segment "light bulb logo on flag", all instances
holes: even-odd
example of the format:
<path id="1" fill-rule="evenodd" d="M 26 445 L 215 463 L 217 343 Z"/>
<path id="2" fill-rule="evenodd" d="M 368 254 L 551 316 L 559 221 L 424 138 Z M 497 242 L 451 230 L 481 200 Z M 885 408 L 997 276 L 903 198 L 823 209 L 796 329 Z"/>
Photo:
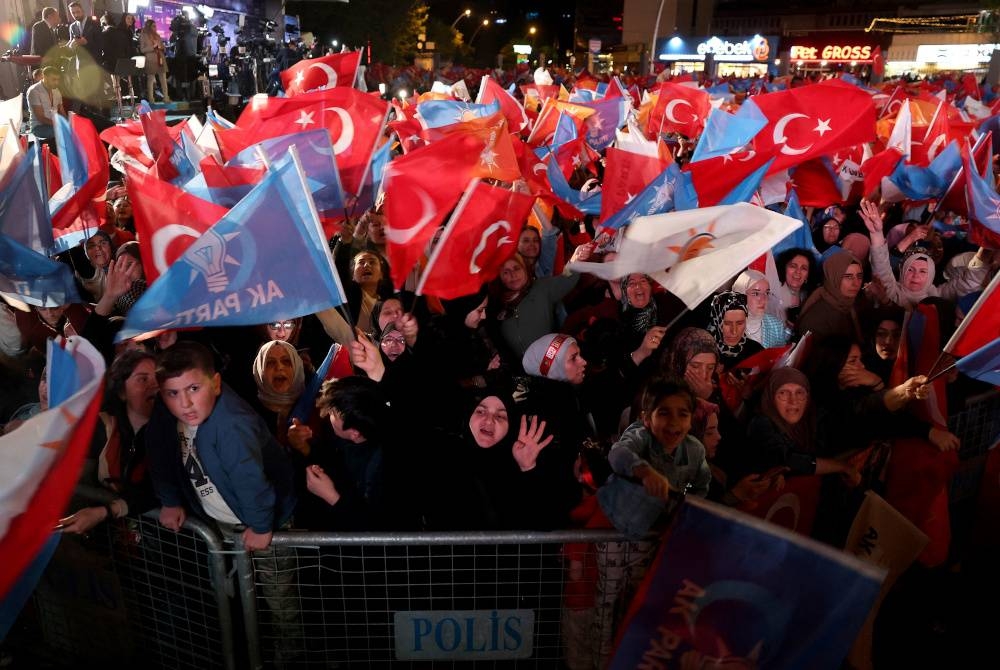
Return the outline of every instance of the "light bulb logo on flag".
<path id="1" fill-rule="evenodd" d="M 240 263 L 227 254 L 226 244 L 227 239 L 213 230 L 210 229 L 192 244 L 191 254 L 185 259 L 193 266 L 192 281 L 199 274 L 204 277 L 208 290 L 213 293 L 220 293 L 226 290 L 230 282 L 226 272 L 225 263 L 229 263 L 239 267 Z"/>

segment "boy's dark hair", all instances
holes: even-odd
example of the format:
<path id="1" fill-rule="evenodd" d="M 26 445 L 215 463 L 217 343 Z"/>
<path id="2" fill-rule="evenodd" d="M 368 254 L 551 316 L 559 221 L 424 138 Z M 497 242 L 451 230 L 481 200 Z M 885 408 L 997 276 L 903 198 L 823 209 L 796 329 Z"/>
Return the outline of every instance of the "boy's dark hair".
<path id="1" fill-rule="evenodd" d="M 166 380 L 178 377 L 190 370 L 196 369 L 211 377 L 217 372 L 212 352 L 202 344 L 191 341 L 180 341 L 167 349 L 160 355 L 156 370 L 157 382 L 161 384 Z"/>
<path id="2" fill-rule="evenodd" d="M 328 417 L 334 410 L 342 418 L 344 430 L 356 429 L 366 440 L 376 440 L 386 424 L 387 416 L 386 404 L 379 391 L 377 383 L 367 378 L 354 376 L 324 382 L 316 402 L 321 417 Z"/>
<path id="3" fill-rule="evenodd" d="M 696 408 L 696 397 L 689 384 L 685 380 L 669 377 L 653 378 L 646 386 L 642 396 L 641 409 L 644 415 L 650 415 L 665 398 L 677 395 L 684 396 L 688 402 L 691 411 L 694 412 Z"/>

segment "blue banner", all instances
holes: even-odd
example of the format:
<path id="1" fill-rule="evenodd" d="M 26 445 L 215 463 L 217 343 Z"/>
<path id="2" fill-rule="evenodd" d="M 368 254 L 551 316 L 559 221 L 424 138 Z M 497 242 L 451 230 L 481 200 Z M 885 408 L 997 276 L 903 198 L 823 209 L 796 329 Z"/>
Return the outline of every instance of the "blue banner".
<path id="1" fill-rule="evenodd" d="M 52 223 L 46 203 L 42 195 L 44 183 L 44 172 L 41 168 L 39 144 L 35 143 L 30 147 L 25 155 L 20 158 L 5 187 L 4 198 L 0 200 L 0 231 L 24 246 L 42 254 L 47 254 L 54 245 Z"/>
<path id="2" fill-rule="evenodd" d="M 200 237 L 150 287 L 129 311 L 125 326 L 118 336 L 118 341 L 157 329 L 258 324 L 311 314 L 344 303 L 344 294 L 330 257 L 315 209 L 298 161 L 287 161 L 266 174 L 263 180 L 225 216 Z"/>
<path id="3" fill-rule="evenodd" d="M 54 307 L 81 301 L 69 265 L 47 258 L 4 234 L 0 233 L 0 291 L 13 295 L 27 304 L 45 307 Z"/>
<path id="4" fill-rule="evenodd" d="M 800 670 L 804 668 L 837 668 L 847 653 L 878 595 L 885 571 L 832 548 L 727 507 L 688 497 L 643 586 L 642 599 L 634 608 L 609 667 L 618 670 L 652 667 L 667 669 L 729 667 Z"/>

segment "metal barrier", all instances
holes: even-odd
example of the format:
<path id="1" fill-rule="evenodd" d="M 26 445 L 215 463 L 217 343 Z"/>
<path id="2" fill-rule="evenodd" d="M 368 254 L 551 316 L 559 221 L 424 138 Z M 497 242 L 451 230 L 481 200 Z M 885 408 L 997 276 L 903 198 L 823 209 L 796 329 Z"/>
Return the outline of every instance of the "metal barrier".
<path id="1" fill-rule="evenodd" d="M 963 410 L 948 417 L 949 428 L 961 441 L 959 452 L 960 463 L 952 482 L 950 497 L 952 503 L 958 503 L 975 498 L 978 493 L 987 453 L 1000 440 L 1000 392 L 993 390 L 971 399 Z"/>
<path id="2" fill-rule="evenodd" d="M 366 534 L 274 533 L 271 552 L 235 553 L 244 613 L 250 667 L 401 667 L 496 666 L 580 668 L 599 667 L 611 649 L 614 630 L 654 553 L 655 541 L 627 542 L 615 531 L 580 531 L 548 532 Z"/>
<path id="3" fill-rule="evenodd" d="M 34 603 L 45 646 L 74 665 L 165 668 L 170 670 L 216 668 L 236 669 L 234 627 L 230 602 L 233 593 L 219 534 L 196 519 L 188 519 L 178 534 L 159 526 L 155 511 L 140 517 L 130 517 L 100 524 L 84 537 L 66 534 L 35 593 Z"/>

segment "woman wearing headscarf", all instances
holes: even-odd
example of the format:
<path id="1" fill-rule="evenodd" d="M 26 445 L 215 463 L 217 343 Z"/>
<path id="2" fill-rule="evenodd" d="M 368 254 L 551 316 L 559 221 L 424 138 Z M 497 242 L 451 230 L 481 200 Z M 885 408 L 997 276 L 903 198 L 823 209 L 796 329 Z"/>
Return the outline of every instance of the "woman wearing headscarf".
<path id="1" fill-rule="evenodd" d="M 789 248 L 776 255 L 775 262 L 780 280 L 777 287 L 771 287 L 770 312 L 781 320 L 786 327 L 791 327 L 798 315 L 801 307 L 816 283 L 815 277 L 818 275 L 816 258 L 811 251 L 803 248 Z"/>
<path id="2" fill-rule="evenodd" d="M 736 364 L 763 349 L 760 344 L 750 339 L 747 334 L 747 326 L 749 314 L 746 295 L 726 290 L 714 296 L 711 301 L 710 318 L 707 330 L 714 338 L 719 349 L 721 365 L 726 372 L 732 370 Z"/>
<path id="3" fill-rule="evenodd" d="M 737 277 L 732 288 L 734 292 L 742 294 L 747 298 L 748 315 L 746 329 L 747 337 L 767 348 L 782 346 L 787 342 L 784 326 L 780 320 L 767 312 L 767 306 L 770 295 L 770 285 L 764 274 L 752 269 L 747 269 Z"/>
<path id="4" fill-rule="evenodd" d="M 838 336 L 848 337 L 858 341 L 862 341 L 862 333 L 858 316 L 855 307 L 855 301 L 861 289 L 863 280 L 863 270 L 861 265 L 848 251 L 840 251 L 831 255 L 823 264 L 824 283 L 813 292 L 802 307 L 797 325 L 797 331 L 800 335 L 810 331 L 815 337 Z"/>
<path id="5" fill-rule="evenodd" d="M 288 430 L 291 412 L 305 389 L 307 381 L 302 360 L 294 346 L 284 340 L 272 340 L 261 346 L 253 363 L 253 375 L 257 389 L 257 410 L 266 420 L 271 431 L 282 444 L 299 448 L 289 438 Z"/>
<path id="6" fill-rule="evenodd" d="M 788 476 L 809 475 L 841 474 L 854 486 L 860 481 L 860 475 L 853 467 L 839 460 L 817 456 L 818 448 L 817 424 L 814 405 L 810 395 L 810 384 L 806 375 L 793 367 L 775 368 L 770 374 L 761 399 L 760 411 L 750 422 L 747 433 L 748 441 L 746 452 L 749 459 L 747 469 L 751 472 L 763 472 L 776 468 L 786 468 Z"/>
<path id="7" fill-rule="evenodd" d="M 882 284 L 889 300 L 907 310 L 911 310 L 925 297 L 942 297 L 953 301 L 981 288 L 988 274 L 989 264 L 986 251 L 981 247 L 965 269 L 953 272 L 946 283 L 935 287 L 936 264 L 930 254 L 920 250 L 905 256 L 900 271 L 900 280 L 896 280 L 891 268 L 889 250 L 883 231 L 883 221 L 877 205 L 865 199 L 860 206 L 862 218 L 871 235 L 872 243 L 870 250 L 873 272 Z"/>

